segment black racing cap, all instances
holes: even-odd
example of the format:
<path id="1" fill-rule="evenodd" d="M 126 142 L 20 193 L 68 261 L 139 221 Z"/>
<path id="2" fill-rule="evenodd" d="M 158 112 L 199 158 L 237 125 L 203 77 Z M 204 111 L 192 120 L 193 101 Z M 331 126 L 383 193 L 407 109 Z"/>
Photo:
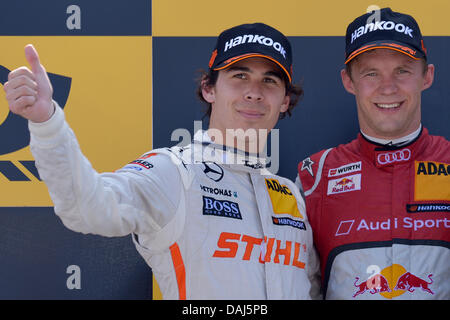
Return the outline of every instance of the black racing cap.
<path id="1" fill-rule="evenodd" d="M 233 27 L 224 31 L 218 36 L 216 45 L 209 62 L 209 68 L 213 70 L 219 70 L 224 69 L 236 62 L 251 57 L 264 57 L 276 63 L 285 73 L 290 82 L 292 82 L 292 52 L 290 43 L 286 36 L 271 26 L 261 23 L 254 23 L 252 24 L 244 24 Z"/>
<path id="2" fill-rule="evenodd" d="M 391 8 L 383 8 L 365 14 L 357 18 L 347 27 L 346 36 L 346 51 L 345 64 L 360 54 L 369 50 L 380 48 L 391 49 L 403 53 L 416 60 L 426 57 L 427 52 L 425 47 L 420 29 L 415 19 L 409 15 L 392 11 Z"/>

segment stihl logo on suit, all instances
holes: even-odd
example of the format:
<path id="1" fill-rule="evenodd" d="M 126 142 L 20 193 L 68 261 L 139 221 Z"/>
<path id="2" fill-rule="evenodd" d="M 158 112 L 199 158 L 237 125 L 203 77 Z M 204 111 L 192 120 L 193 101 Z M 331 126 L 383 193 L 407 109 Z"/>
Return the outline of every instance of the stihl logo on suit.
<path id="1" fill-rule="evenodd" d="M 245 246 L 245 250 L 242 256 L 241 260 L 251 260 L 252 254 L 255 250 L 260 253 L 258 261 L 261 263 L 266 263 L 271 262 L 279 264 L 290 265 L 303 269 L 305 268 L 305 263 L 301 261 L 301 256 L 306 255 L 307 249 L 305 244 L 301 244 L 297 242 L 288 241 L 284 241 L 273 238 L 264 237 L 264 239 L 258 238 L 243 234 L 243 235 L 236 233 L 222 232 L 218 240 L 217 245 L 218 249 L 213 253 L 213 257 L 220 258 L 235 258 L 240 250 L 239 249 Z M 284 256 L 283 262 L 280 262 L 280 256 Z"/>

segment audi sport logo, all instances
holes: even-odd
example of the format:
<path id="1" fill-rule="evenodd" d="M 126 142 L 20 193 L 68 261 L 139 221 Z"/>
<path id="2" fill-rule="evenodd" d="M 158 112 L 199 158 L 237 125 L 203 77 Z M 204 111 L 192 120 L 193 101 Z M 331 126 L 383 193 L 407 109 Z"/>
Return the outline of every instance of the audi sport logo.
<path id="1" fill-rule="evenodd" d="M 378 154 L 378 155 L 377 159 L 378 163 L 384 165 L 396 162 L 407 161 L 410 159 L 411 155 L 411 151 L 407 148 L 405 149 L 400 150 L 393 152 L 384 153 Z"/>

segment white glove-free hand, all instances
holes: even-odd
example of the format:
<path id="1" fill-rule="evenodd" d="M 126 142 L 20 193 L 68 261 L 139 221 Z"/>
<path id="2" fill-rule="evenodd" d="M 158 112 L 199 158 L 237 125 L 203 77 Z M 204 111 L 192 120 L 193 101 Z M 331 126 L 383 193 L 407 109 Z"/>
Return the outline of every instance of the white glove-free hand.
<path id="1" fill-rule="evenodd" d="M 32 70 L 27 67 L 23 66 L 11 71 L 8 76 L 8 80 L 4 85 L 4 89 L 11 112 L 19 115 L 33 122 L 37 123 L 46 121 L 54 114 L 54 107 L 52 101 L 53 88 L 46 72 L 45 68 L 41 65 L 38 54 L 33 45 L 30 44 L 25 47 L 25 56 Z"/>

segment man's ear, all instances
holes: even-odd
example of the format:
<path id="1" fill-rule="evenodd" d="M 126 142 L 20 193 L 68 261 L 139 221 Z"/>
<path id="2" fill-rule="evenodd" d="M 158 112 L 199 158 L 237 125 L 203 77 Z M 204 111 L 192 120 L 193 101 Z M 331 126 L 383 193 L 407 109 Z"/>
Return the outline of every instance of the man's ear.
<path id="1" fill-rule="evenodd" d="M 208 85 L 206 80 L 202 80 L 201 82 L 202 94 L 203 98 L 209 103 L 214 103 L 215 101 L 215 87 L 210 85 Z"/>
<path id="2" fill-rule="evenodd" d="M 349 73 L 348 73 L 346 69 L 342 69 L 341 72 L 341 77 L 343 85 L 347 92 L 352 93 L 350 94 L 355 94 L 355 91 L 354 84 Z"/>
<path id="3" fill-rule="evenodd" d="M 424 81 L 422 90 L 428 89 L 432 84 L 434 80 L 434 76 L 435 68 L 433 64 L 429 64 L 427 68 L 427 70 L 424 76 Z"/>
<path id="4" fill-rule="evenodd" d="M 280 113 L 285 112 L 288 110 L 290 102 L 290 96 L 286 95 L 288 96 L 285 96 L 282 104 L 280 109 Z"/>

